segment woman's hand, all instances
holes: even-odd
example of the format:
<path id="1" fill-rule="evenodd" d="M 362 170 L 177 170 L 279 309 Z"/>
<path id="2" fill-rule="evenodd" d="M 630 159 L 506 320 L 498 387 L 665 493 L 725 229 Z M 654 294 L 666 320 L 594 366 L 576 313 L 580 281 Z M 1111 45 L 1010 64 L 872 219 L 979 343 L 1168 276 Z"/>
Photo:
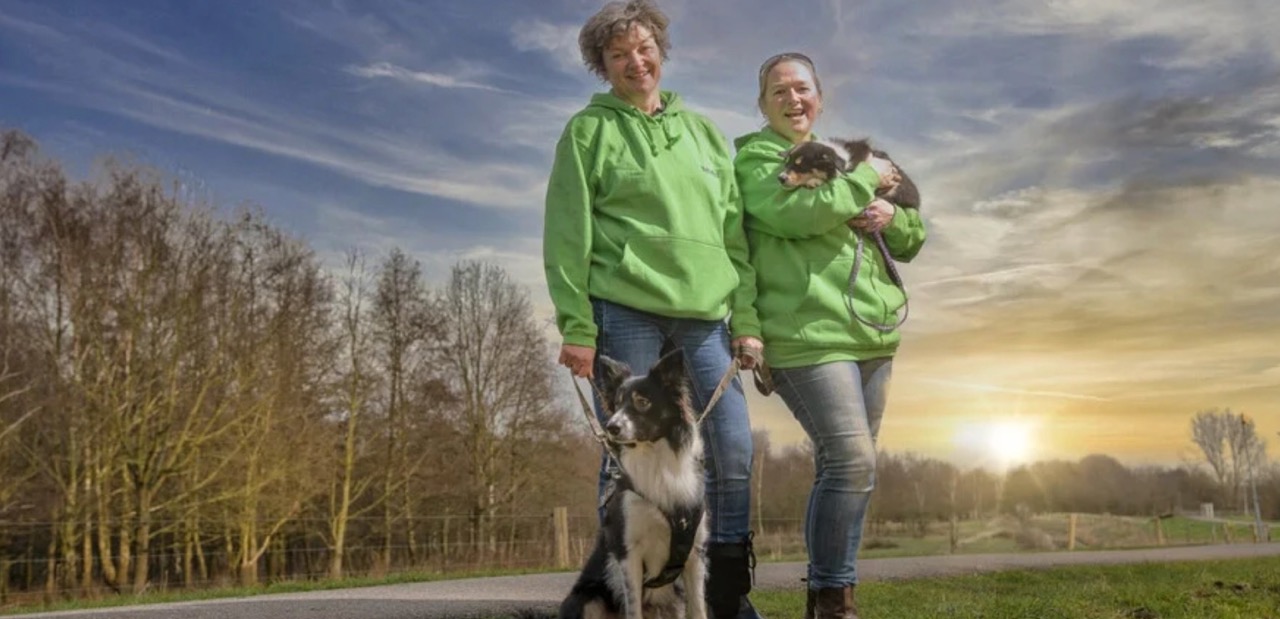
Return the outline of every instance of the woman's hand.
<path id="1" fill-rule="evenodd" d="M 881 157 L 871 156 L 866 162 L 879 174 L 878 189 L 890 190 L 898 185 L 901 180 L 900 173 L 894 164 L 889 160 Z"/>
<path id="2" fill-rule="evenodd" d="M 563 344 L 560 352 L 559 363 L 570 369 L 571 372 L 575 377 L 593 379 L 595 351 L 592 347 L 568 344 Z"/>
<path id="3" fill-rule="evenodd" d="M 896 211 L 896 207 L 886 200 L 878 198 L 871 202 L 860 215 L 849 220 L 848 225 L 852 228 L 871 233 L 878 232 L 890 223 Z"/>
<path id="4" fill-rule="evenodd" d="M 740 368 L 748 370 L 753 369 L 759 361 L 763 359 L 763 344 L 761 340 L 755 337 L 749 336 L 741 336 L 733 340 L 732 345 L 732 350 L 736 358 L 740 359 Z"/>

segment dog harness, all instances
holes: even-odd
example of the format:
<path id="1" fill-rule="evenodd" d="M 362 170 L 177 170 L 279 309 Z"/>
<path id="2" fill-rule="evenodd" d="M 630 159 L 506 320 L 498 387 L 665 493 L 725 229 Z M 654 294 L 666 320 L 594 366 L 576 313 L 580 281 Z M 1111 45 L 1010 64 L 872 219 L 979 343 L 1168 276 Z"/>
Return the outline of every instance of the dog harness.
<path id="1" fill-rule="evenodd" d="M 703 505 L 699 502 L 692 506 L 680 507 L 673 513 L 669 513 L 665 510 L 659 510 L 666 519 L 671 532 L 668 558 L 667 562 L 657 575 L 643 583 L 645 588 L 659 588 L 673 583 L 681 574 L 689 555 L 693 549 L 696 533 L 703 516 Z M 623 491 L 633 492 L 648 502 L 654 503 L 637 490 L 628 474 L 621 472 L 612 482 L 604 503 L 612 502 Z"/>

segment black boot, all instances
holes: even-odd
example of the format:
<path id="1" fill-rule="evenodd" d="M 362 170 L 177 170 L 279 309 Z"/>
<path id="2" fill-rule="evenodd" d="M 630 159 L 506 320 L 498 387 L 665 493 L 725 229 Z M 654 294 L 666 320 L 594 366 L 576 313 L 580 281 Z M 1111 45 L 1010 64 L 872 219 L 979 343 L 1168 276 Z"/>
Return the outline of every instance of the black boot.
<path id="1" fill-rule="evenodd" d="M 710 619 L 762 619 L 747 597 L 752 587 L 753 573 L 755 562 L 751 535 L 741 542 L 735 543 L 710 543 L 707 548 L 708 572 L 706 595 Z"/>
<path id="2" fill-rule="evenodd" d="M 854 592 L 855 586 L 844 586 L 846 587 L 828 588 L 820 589 L 813 593 L 815 601 L 814 614 L 814 619 L 859 619 Z"/>

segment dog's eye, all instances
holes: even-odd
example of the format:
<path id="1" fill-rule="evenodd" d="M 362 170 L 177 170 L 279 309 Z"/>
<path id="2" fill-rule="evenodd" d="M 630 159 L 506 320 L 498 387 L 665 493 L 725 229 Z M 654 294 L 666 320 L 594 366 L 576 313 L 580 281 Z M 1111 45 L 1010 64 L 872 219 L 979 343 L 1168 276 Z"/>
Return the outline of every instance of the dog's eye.
<path id="1" fill-rule="evenodd" d="M 651 405 L 651 401 L 639 393 L 633 392 L 631 396 L 632 404 L 638 411 L 643 412 L 649 409 Z"/>

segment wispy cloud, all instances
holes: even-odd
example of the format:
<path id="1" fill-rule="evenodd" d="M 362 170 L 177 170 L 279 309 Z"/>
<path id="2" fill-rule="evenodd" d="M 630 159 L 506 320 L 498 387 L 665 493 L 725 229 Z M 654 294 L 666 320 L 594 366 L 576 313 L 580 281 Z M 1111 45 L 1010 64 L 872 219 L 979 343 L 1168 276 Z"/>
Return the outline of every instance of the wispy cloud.
<path id="1" fill-rule="evenodd" d="M 352 74 L 367 78 L 387 78 L 407 83 L 424 84 L 444 88 L 455 89 L 475 89 L 496 92 L 511 92 L 491 85 L 475 82 L 451 75 L 418 71 L 414 71 L 385 62 L 380 62 L 365 66 L 352 66 L 345 69 Z"/>
<path id="2" fill-rule="evenodd" d="M 1131 43 L 1148 44 L 1137 59 L 1148 66 L 1171 70 L 1188 71 L 1218 68 L 1229 62 L 1257 53 L 1267 54 L 1274 58 L 1280 47 L 1271 34 L 1280 17 L 1275 9 L 1251 0 L 1228 0 L 1214 6 L 1191 0 L 1140 0 L 1124 3 L 1111 3 L 1104 0 L 1064 0 L 1056 2 L 1031 3 L 1014 0 L 991 0 L 961 9 L 958 4 L 939 16 L 934 5 L 912 11 L 911 27 L 920 29 L 923 35 L 951 39 L 989 39 L 993 37 L 1063 37 L 1091 43 L 1098 52 L 1094 60 L 1106 62 L 1109 56 L 1134 52 L 1114 45 Z"/>
<path id="3" fill-rule="evenodd" d="M 74 88 L 54 79 L 26 80 L 28 85 L 55 93 L 76 104 L 122 116 L 147 125 L 314 164 L 376 186 L 495 208 L 528 209 L 540 206 L 545 181 L 542 170 L 529 166 L 489 161 L 467 161 L 412 136 L 364 127 L 291 102 L 287 107 L 267 98 L 253 98 L 232 86 L 235 76 L 213 66 L 191 65 L 176 71 L 125 60 L 112 45 L 92 36 L 69 38 L 56 26 L 23 21 L 23 29 L 42 35 L 29 43 L 61 74 L 78 82 Z M 499 88 L 447 75 L 408 71 L 385 62 L 349 70 L 363 77 L 384 77 L 442 87 L 502 92 Z M 180 60 L 183 56 L 111 27 L 111 41 L 128 41 L 130 47 Z M 43 40 L 52 37 L 63 42 L 54 48 Z"/>
<path id="4" fill-rule="evenodd" d="M 576 75 L 582 73 L 585 69 L 577 41 L 580 25 L 564 24 L 554 24 L 537 18 L 515 22 L 510 29 L 511 39 L 514 48 L 523 52 L 533 51 L 545 53 L 561 71 Z"/>
<path id="5" fill-rule="evenodd" d="M 919 382 L 947 387 L 967 391 L 1010 394 L 1058 399 L 1063 399 L 1093 401 L 1107 401 L 1110 399 L 1091 395 L 1049 391 L 1038 391 L 1005 387 L 1000 385 L 979 384 L 956 381 L 933 379 L 921 379 Z"/>

